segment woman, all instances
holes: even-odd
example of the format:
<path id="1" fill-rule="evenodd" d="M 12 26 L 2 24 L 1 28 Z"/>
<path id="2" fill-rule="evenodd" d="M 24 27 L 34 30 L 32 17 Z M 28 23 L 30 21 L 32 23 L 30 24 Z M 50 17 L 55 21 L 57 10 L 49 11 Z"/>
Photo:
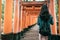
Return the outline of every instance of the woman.
<path id="1" fill-rule="evenodd" d="M 47 40 L 51 40 L 51 35 L 50 24 L 53 25 L 53 18 L 50 13 L 49 14 L 48 8 L 46 4 L 45 3 L 42 7 L 41 11 L 38 17 L 38 22 L 37 23 L 39 26 L 39 31 L 40 35 L 39 33 L 40 37 L 40 40 Z M 49 33 L 45 33 L 47 34 L 47 36 L 45 35 L 45 37 L 42 33 L 41 35 L 41 27 L 42 29 L 45 28 L 46 25 L 46 29 L 50 32 Z M 44 25 L 45 22 L 45 27 Z M 48 39 L 47 38 L 48 35 Z M 43 26 L 43 27 L 42 28 L 42 26 Z M 42 39 L 41 38 L 42 36 Z"/>

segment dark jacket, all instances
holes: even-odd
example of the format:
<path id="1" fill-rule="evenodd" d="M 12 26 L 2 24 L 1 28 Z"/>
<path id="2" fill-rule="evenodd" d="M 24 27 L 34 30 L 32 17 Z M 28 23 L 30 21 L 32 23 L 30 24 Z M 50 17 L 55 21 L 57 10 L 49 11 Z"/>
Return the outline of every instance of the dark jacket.
<path id="1" fill-rule="evenodd" d="M 53 25 L 54 24 L 53 19 L 53 17 L 51 15 L 49 19 L 46 23 L 46 26 L 49 31 L 50 29 L 50 24 Z M 39 29 L 42 28 L 44 22 L 39 16 L 38 19 L 37 24 L 39 25 Z"/>

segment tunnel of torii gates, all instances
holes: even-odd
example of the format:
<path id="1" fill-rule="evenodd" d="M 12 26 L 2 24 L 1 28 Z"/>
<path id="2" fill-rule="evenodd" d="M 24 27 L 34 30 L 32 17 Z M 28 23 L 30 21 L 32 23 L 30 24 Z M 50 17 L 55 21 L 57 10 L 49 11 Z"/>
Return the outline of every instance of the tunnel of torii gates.
<path id="1" fill-rule="evenodd" d="M 37 18 L 40 11 L 41 7 L 44 2 L 45 1 L 39 2 L 39 3 L 35 1 L 29 2 L 24 2 L 21 0 L 14 0 L 16 1 L 10 0 L 6 0 L 6 3 L 4 11 L 4 23 L 3 34 L 7 34 L 14 33 L 15 34 L 16 33 L 20 33 L 18 32 L 24 31 L 25 28 L 27 28 L 31 25 L 35 24 L 37 22 Z M 52 28 L 51 26 L 51 33 L 55 35 L 57 35 L 57 31 L 56 20 L 55 7 L 54 3 L 55 5 L 55 0 L 50 0 L 50 2 L 49 3 L 47 1 L 47 4 L 49 4 L 49 6 L 49 10 L 52 15 L 54 20 L 54 24 Z M 1 26 L 1 22 L 2 8 L 2 0 L 0 0 L 0 28 Z M 12 27 L 12 16 L 13 6 L 14 8 L 14 23 Z M 59 35 L 60 33 L 60 17 L 59 18 Z M 60 11 L 59 10 L 59 16 L 60 15 Z M 60 5 L 59 6 L 59 9 L 60 10 L 60 6 Z M 59 3 L 60 4 L 60 1 L 60 0 L 59 1 Z M 14 7 L 13 5 L 14 3 Z"/>

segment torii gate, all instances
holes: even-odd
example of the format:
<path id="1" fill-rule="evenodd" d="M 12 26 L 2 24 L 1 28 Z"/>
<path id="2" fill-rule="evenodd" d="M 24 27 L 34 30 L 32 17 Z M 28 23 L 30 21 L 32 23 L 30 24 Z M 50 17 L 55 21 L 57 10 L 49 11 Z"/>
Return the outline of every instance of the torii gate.
<path id="1" fill-rule="evenodd" d="M 50 0 L 50 3 L 48 3 L 50 13 L 52 14 L 54 20 L 54 24 L 52 28 L 51 26 L 52 34 L 57 34 L 57 31 L 56 20 L 55 8 L 55 0 Z M 22 7 L 24 6 L 21 5 L 22 10 L 23 8 Z M 22 1 L 21 0 L 21 2 L 22 2 Z"/>
<path id="2" fill-rule="evenodd" d="M 20 12 L 21 19 L 22 17 L 22 11 L 19 12 L 19 9 L 20 11 L 19 6 L 19 1 L 20 1 L 21 4 L 22 0 L 17 0 L 14 1 L 17 3 L 14 3 L 13 0 L 6 0 L 6 2 L 4 14 L 4 26 L 3 33 L 8 35 L 9 34 L 13 32 L 14 34 L 22 31 L 19 29 L 21 29 L 20 26 L 22 24 L 22 20 L 19 21 L 19 14 Z M 56 35 L 57 33 L 56 20 L 55 10 L 55 6 L 54 3 L 55 5 L 55 0 L 50 0 L 49 9 L 49 10 L 52 15 L 54 19 L 54 24 L 52 28 L 51 26 L 52 34 Z M 12 27 L 12 14 L 13 8 L 12 10 L 13 6 L 13 3 L 15 4 L 14 9 L 14 15 L 15 13 L 14 20 L 15 18 L 14 23 L 14 27 Z M 0 0 L 0 15 L 2 10 L 1 8 L 2 4 L 1 5 L 2 0 Z M 1 25 L 1 14 L 0 16 L 0 27 Z M 21 11 L 23 7 L 21 5 Z M 21 22 L 20 24 L 19 26 L 19 22 Z M 60 35 L 60 31 L 59 29 L 59 33 Z M 60 5 L 59 8 L 60 10 Z M 59 11 L 59 13 L 60 13 L 60 12 Z M 59 26 L 60 26 L 60 25 L 59 24 Z M 60 27 L 59 28 L 60 30 Z"/>

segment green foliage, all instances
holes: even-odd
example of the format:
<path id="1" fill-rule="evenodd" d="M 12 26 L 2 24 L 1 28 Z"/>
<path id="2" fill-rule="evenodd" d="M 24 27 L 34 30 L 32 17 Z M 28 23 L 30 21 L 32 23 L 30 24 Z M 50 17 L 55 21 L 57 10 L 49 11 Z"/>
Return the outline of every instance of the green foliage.
<path id="1" fill-rule="evenodd" d="M 2 0 L 2 24 L 4 21 L 4 6 L 5 2 L 6 1 Z"/>
<path id="2" fill-rule="evenodd" d="M 56 8 L 55 6 L 56 10 L 56 14 L 58 17 L 58 0 L 56 0 Z"/>

